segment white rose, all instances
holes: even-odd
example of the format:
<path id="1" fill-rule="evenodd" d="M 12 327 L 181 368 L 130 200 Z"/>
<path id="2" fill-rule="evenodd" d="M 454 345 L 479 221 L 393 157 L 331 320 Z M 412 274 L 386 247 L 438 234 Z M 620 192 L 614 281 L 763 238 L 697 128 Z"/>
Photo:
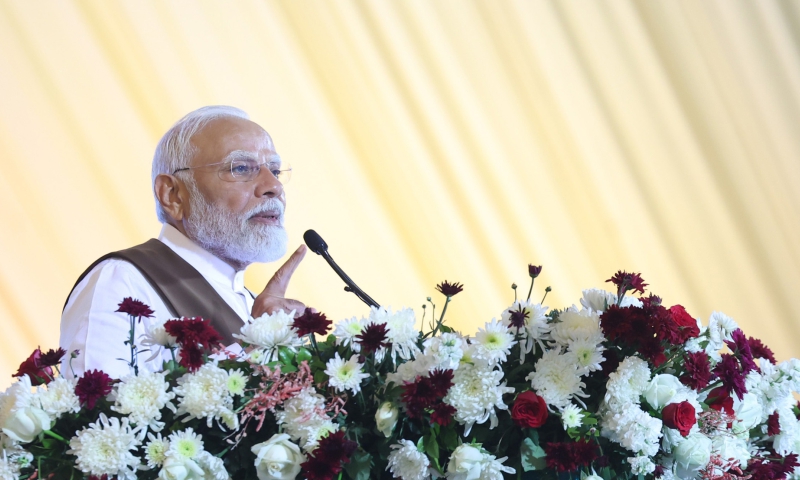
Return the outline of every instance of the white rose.
<path id="1" fill-rule="evenodd" d="M 177 455 L 170 455 L 165 460 L 159 473 L 158 479 L 165 480 L 203 480 L 205 477 L 205 473 L 201 467 L 193 460 L 188 458 Z"/>
<path id="2" fill-rule="evenodd" d="M 660 409 L 672 402 L 676 395 L 684 388 L 676 376 L 668 374 L 660 374 L 653 377 L 643 395 L 649 404 L 656 409 Z"/>
<path id="3" fill-rule="evenodd" d="M 706 466 L 710 459 L 712 443 L 710 439 L 701 433 L 692 433 L 682 442 L 672 449 L 676 462 L 685 469 L 694 471 Z"/>
<path id="4" fill-rule="evenodd" d="M 290 441 L 290 436 L 286 434 L 277 434 L 272 436 L 269 440 L 253 446 L 250 450 L 256 455 L 255 464 L 259 480 L 286 480 L 293 479 L 297 476 L 301 469 L 300 465 L 307 459 L 301 452 L 298 446 Z"/>
<path id="5" fill-rule="evenodd" d="M 24 376 L 0 395 L 0 429 L 10 438 L 18 442 L 27 443 L 32 441 L 44 430 L 49 430 L 51 426 L 50 416 L 40 407 L 40 403 L 31 391 L 30 377 Z"/>
<path id="6" fill-rule="evenodd" d="M 742 432 L 750 430 L 762 421 L 762 408 L 758 401 L 758 397 L 753 393 L 744 393 L 742 400 L 740 401 L 737 396 L 733 396 L 734 403 L 733 407 L 736 419 L 733 426 L 734 432 Z"/>
<path id="7" fill-rule="evenodd" d="M 485 456 L 479 449 L 467 444 L 462 444 L 454 450 L 450 458 L 447 468 L 447 473 L 446 478 L 454 480 L 476 480 L 480 477 L 482 464 Z"/>
<path id="8" fill-rule="evenodd" d="M 384 434 L 387 438 L 391 436 L 393 430 L 397 422 L 399 411 L 391 402 L 384 402 L 377 411 L 375 417 L 376 424 L 379 431 Z"/>
<path id="9" fill-rule="evenodd" d="M 739 466 L 745 467 L 751 455 L 748 450 L 747 444 L 744 440 L 728 435 L 717 435 L 712 441 L 713 450 L 718 453 L 723 460 L 732 460 L 738 462 Z"/>

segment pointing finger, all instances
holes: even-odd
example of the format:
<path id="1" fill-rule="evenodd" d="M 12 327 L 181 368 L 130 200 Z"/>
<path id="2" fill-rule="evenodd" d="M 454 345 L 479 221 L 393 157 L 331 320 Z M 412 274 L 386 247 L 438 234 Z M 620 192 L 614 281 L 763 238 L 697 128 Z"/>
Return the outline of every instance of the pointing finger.
<path id="1" fill-rule="evenodd" d="M 265 287 L 264 292 L 283 297 L 288 287 L 289 281 L 307 252 L 307 247 L 301 244 L 298 248 L 274 274 Z"/>

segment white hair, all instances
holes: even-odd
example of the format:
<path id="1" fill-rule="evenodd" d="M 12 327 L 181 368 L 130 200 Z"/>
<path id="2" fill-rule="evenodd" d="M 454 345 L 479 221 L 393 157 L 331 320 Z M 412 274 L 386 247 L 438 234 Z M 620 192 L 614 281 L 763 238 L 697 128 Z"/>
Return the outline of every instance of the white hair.
<path id="1" fill-rule="evenodd" d="M 240 118 L 249 120 L 249 115 L 244 111 L 235 107 L 227 106 L 204 106 L 189 113 L 175 123 L 164 135 L 159 141 L 153 158 L 151 175 L 157 216 L 160 222 L 166 223 L 167 215 L 156 196 L 155 187 L 156 177 L 161 174 L 172 174 L 175 170 L 189 166 L 192 157 L 194 153 L 194 148 L 191 143 L 191 138 L 210 122 L 220 118 Z"/>

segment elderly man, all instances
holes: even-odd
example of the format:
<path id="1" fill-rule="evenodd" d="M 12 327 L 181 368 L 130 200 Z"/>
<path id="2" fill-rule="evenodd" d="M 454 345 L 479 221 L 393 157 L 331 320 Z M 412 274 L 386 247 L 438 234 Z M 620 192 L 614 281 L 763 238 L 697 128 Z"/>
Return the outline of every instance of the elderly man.
<path id="1" fill-rule="evenodd" d="M 177 122 L 160 140 L 153 159 L 152 176 L 157 215 L 163 226 L 159 237 L 135 247 L 106 255 L 90 266 L 79 279 L 68 298 L 62 315 L 60 346 L 68 351 L 81 352 L 61 372 L 79 375 L 88 370 L 100 369 L 118 378 L 130 372 L 127 363 L 119 359 L 128 357 L 125 341 L 129 336 L 129 323 L 125 314 L 115 313 L 123 297 L 132 297 L 149 305 L 155 312 L 152 318 L 144 318 L 136 327 L 135 338 L 139 339 L 151 326 L 179 316 L 208 318 L 228 343 L 250 315 L 256 317 L 279 309 L 302 311 L 304 307 L 299 301 L 283 298 L 290 278 L 305 254 L 305 246 L 300 246 L 277 272 L 257 297 L 243 286 L 244 269 L 251 263 L 275 261 L 286 253 L 287 236 L 283 226 L 285 199 L 283 186 L 290 172 L 281 162 L 269 134 L 238 108 L 210 105 L 193 111 Z M 146 361 L 150 354 L 139 355 L 139 369 L 159 370 L 165 355 Z"/>

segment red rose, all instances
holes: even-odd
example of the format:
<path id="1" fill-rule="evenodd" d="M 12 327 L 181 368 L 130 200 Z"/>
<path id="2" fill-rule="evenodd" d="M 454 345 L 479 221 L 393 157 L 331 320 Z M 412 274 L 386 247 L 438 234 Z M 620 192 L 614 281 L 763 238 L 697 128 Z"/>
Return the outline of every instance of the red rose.
<path id="1" fill-rule="evenodd" d="M 724 387 L 717 387 L 709 392 L 706 401 L 709 407 L 715 410 L 723 412 L 730 416 L 734 415 L 733 400 L 729 393 L 725 389 Z"/>
<path id="2" fill-rule="evenodd" d="M 687 312 L 683 306 L 679 305 L 670 307 L 669 312 L 678 329 L 679 344 L 683 344 L 689 339 L 698 337 L 700 335 L 700 331 L 697 325 L 697 321 Z"/>
<path id="3" fill-rule="evenodd" d="M 521 427 L 533 428 L 537 428 L 543 425 L 548 417 L 548 412 L 544 399 L 532 391 L 527 391 L 518 395 L 511 410 L 511 416 L 513 421 Z"/>
<path id="4" fill-rule="evenodd" d="M 672 403 L 666 406 L 662 411 L 662 418 L 663 424 L 667 427 L 679 430 L 680 434 L 685 437 L 688 435 L 691 429 L 696 424 L 696 410 L 687 400 L 679 403 Z"/>

